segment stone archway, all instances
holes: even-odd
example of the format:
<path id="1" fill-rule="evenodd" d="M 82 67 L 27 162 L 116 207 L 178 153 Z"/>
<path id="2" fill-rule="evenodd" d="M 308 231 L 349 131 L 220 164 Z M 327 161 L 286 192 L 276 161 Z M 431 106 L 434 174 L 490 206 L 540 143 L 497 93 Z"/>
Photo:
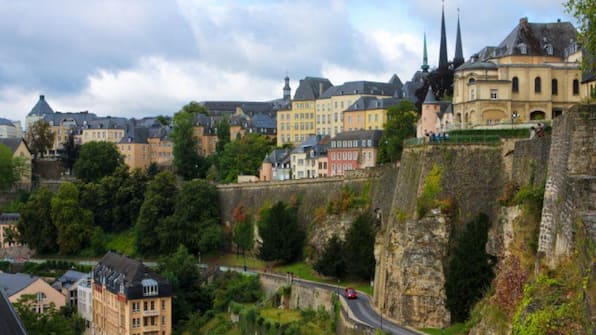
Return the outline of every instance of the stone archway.
<path id="1" fill-rule="evenodd" d="M 493 124 L 498 123 L 507 119 L 508 119 L 508 117 L 504 111 L 495 109 L 491 109 L 493 110 L 487 110 L 483 111 L 482 116 L 482 121 L 487 124 Z"/>
<path id="2" fill-rule="evenodd" d="M 537 110 L 530 113 L 530 120 L 545 120 L 545 117 L 546 115 L 544 111 Z"/>

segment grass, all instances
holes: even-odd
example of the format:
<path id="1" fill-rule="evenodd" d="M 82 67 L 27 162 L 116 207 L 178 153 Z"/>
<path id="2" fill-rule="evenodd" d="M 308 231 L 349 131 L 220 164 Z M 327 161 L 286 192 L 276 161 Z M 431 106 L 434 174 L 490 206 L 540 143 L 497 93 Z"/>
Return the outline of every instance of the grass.
<path id="1" fill-rule="evenodd" d="M 457 335 L 464 334 L 464 324 L 462 323 L 456 323 L 447 328 L 445 328 L 445 332 L 443 334 L 442 329 L 434 328 L 425 328 L 421 329 L 421 331 L 427 334 L 436 335 Z"/>
<path id="2" fill-rule="evenodd" d="M 135 239 L 135 233 L 133 229 L 130 229 L 119 233 L 105 234 L 106 248 L 109 250 L 114 250 L 119 252 L 125 255 L 132 256 L 136 256 Z"/>
<path id="3" fill-rule="evenodd" d="M 278 322 L 283 325 L 293 322 L 301 320 L 302 318 L 300 310 L 290 310 L 274 308 L 268 308 L 260 310 L 260 315 L 269 320 L 274 322 Z"/>

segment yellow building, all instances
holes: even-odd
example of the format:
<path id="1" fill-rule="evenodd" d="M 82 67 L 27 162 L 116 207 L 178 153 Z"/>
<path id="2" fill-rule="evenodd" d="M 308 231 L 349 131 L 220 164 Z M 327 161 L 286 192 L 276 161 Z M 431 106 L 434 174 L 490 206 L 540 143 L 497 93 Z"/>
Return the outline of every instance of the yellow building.
<path id="1" fill-rule="evenodd" d="M 102 117 L 87 122 L 83 127 L 81 137 L 81 145 L 93 141 L 100 141 L 116 143 L 120 142 L 124 136 L 126 131 L 127 121 L 125 118 Z"/>
<path id="2" fill-rule="evenodd" d="M 550 120 L 566 111 L 573 105 L 580 102 L 580 85 L 581 75 L 579 59 L 581 55 L 576 41 L 576 31 L 570 22 L 540 23 L 529 23 L 527 18 L 522 18 L 519 23 L 507 37 L 496 47 L 486 47 L 467 62 L 456 69 L 454 76 L 454 86 L 453 109 L 455 127 L 459 128 L 516 123 L 523 123 L 535 120 Z"/>
<path id="3" fill-rule="evenodd" d="M 301 79 L 291 104 L 291 109 L 279 110 L 277 114 L 277 145 L 281 146 L 285 144 L 298 144 L 307 139 L 309 135 L 314 135 L 316 131 L 315 127 L 316 101 L 328 88 L 333 87 L 329 79 L 312 77 L 306 77 Z"/>
<path id="4" fill-rule="evenodd" d="M 152 163 L 156 163 L 160 166 L 171 166 L 173 159 L 173 144 L 168 137 L 168 129 L 164 127 L 141 127 L 131 127 L 126 135 L 120 141 L 117 145 L 118 150 L 124 157 L 124 162 L 132 169 L 138 168 L 145 169 Z"/>
<path id="5" fill-rule="evenodd" d="M 389 107 L 397 104 L 400 100 L 399 98 L 388 98 L 370 97 L 361 97 L 352 104 L 349 107 L 343 114 L 343 128 L 341 132 L 361 130 L 383 130 L 387 119 L 387 111 Z"/>
<path id="6" fill-rule="evenodd" d="M 92 272 L 93 302 L 93 333 L 100 335 L 140 334 L 147 335 L 171 335 L 172 307 L 171 308 L 172 290 L 170 283 L 150 270 L 141 262 L 113 252 L 108 252 L 99 262 Z"/>

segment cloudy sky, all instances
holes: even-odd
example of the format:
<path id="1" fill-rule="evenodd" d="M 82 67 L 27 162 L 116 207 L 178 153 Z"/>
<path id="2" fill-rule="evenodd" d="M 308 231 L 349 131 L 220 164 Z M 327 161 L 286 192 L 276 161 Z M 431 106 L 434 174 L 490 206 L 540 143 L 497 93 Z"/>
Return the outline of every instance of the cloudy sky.
<path id="1" fill-rule="evenodd" d="M 298 80 L 306 76 L 323 76 L 338 84 L 353 80 L 372 80 L 387 81 L 395 72 L 404 82 L 410 79 L 421 63 L 423 33 L 427 33 L 429 64 L 436 65 L 438 57 L 441 7 L 441 0 L 306 0 L 284 1 L 262 0 L 101 0 L 91 1 L 69 0 L 0 0 L 0 117 L 23 121 L 41 93 L 55 110 L 69 112 L 88 110 L 99 115 L 137 117 L 163 114 L 171 115 L 190 100 L 269 100 L 281 97 L 284 75 L 289 74 L 293 91 L 298 85 Z M 525 15 L 531 22 L 574 21 L 564 10 L 561 0 L 515 0 L 489 1 L 445 0 L 445 10 L 449 59 L 453 58 L 458 7 L 460 11 L 464 58 L 486 46 L 498 44 Z"/>

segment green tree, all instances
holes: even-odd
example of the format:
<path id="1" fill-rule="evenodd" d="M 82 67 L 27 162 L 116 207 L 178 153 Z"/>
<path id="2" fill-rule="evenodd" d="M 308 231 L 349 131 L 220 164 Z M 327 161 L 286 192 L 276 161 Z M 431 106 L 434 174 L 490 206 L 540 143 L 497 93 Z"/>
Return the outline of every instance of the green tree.
<path id="1" fill-rule="evenodd" d="M 43 157 L 46 152 L 51 148 L 54 141 L 55 134 L 52 132 L 51 127 L 49 123 L 43 119 L 40 119 L 31 125 L 31 126 L 27 133 L 27 142 L 30 149 L 35 158 Z"/>
<path id="2" fill-rule="evenodd" d="M 249 303 L 258 301 L 263 295 L 261 283 L 258 276 L 249 276 L 234 272 L 226 272 L 220 280 L 214 294 L 214 300 L 213 307 L 217 310 L 224 310 L 232 300 L 239 303 Z"/>
<path id="3" fill-rule="evenodd" d="M 261 166 L 263 159 L 266 155 L 274 146 L 272 140 L 265 136 L 257 134 L 248 134 L 238 140 L 226 144 L 222 153 L 218 155 L 220 175 L 225 182 L 235 182 L 238 176 L 243 174 L 256 175 L 259 167 Z"/>
<path id="4" fill-rule="evenodd" d="M 78 335 L 83 333 L 84 327 L 81 327 L 83 321 L 76 313 L 72 313 L 68 316 L 55 308 L 53 303 L 48 306 L 44 313 L 38 313 L 35 311 L 36 299 L 34 295 L 22 295 L 14 305 L 16 311 L 26 330 L 28 335 Z"/>
<path id="5" fill-rule="evenodd" d="M 124 164 L 123 158 L 120 154 L 115 144 L 110 142 L 100 142 L 92 141 L 81 146 L 79 157 L 74 165 L 74 170 L 77 177 L 86 182 L 92 182 L 97 181 L 103 177 L 113 174 L 116 170 L 116 169 Z"/>
<path id="6" fill-rule="evenodd" d="M 0 143 L 0 190 L 6 190 L 11 188 L 20 178 L 17 161 L 13 157 L 13 155 L 10 149 L 4 145 Z"/>
<path id="7" fill-rule="evenodd" d="M 17 226 L 19 233 L 19 240 L 40 254 L 53 253 L 57 251 L 58 247 L 56 242 L 57 238 L 57 228 L 53 223 L 51 217 L 51 202 L 53 194 L 47 187 L 43 187 L 31 194 L 21 211 L 21 218 Z"/>
<path id="8" fill-rule="evenodd" d="M 486 251 L 485 247 L 488 239 L 489 219 L 485 214 L 480 214 L 477 219 L 471 221 L 466 224 L 462 233 L 456 238 L 454 250 L 450 259 L 446 277 L 445 287 L 447 299 L 447 306 L 451 313 L 452 321 L 459 322 L 465 321 L 468 318 L 470 310 L 474 303 L 480 299 L 484 293 L 489 287 L 494 275 L 492 268 L 493 261 Z"/>
<path id="9" fill-rule="evenodd" d="M 217 154 L 221 154 L 222 153 L 224 149 L 226 144 L 230 142 L 230 125 L 229 121 L 225 116 L 222 120 L 217 123 L 216 127 L 217 139 L 216 150 Z"/>
<path id="10" fill-rule="evenodd" d="M 415 105 L 406 99 L 402 99 L 398 105 L 389 107 L 387 114 L 387 123 L 385 124 L 383 136 L 380 141 L 379 148 L 378 162 L 382 163 L 398 161 L 401 157 L 403 149 L 403 141 L 408 138 L 416 135 L 416 126 L 417 118 Z"/>
<path id="11" fill-rule="evenodd" d="M 343 278 L 347 272 L 347 266 L 345 256 L 344 244 L 338 236 L 335 233 L 327 243 L 319 260 L 315 263 L 314 268 L 316 271 L 324 275 L 339 278 Z"/>
<path id="12" fill-rule="evenodd" d="M 365 280 L 371 279 L 374 275 L 375 260 L 374 255 L 375 232 L 374 228 L 376 220 L 371 213 L 365 212 L 357 217 L 347 232 L 346 237 L 344 253 L 347 264 L 349 261 L 348 271 L 348 275 Z"/>
<path id="13" fill-rule="evenodd" d="M 252 221 L 249 215 L 247 215 L 246 210 L 244 206 L 240 206 L 234 209 L 233 217 L 234 221 L 233 241 L 242 252 L 243 256 L 247 250 L 251 250 L 254 245 L 254 226 Z"/>
<path id="14" fill-rule="evenodd" d="M 65 183 L 60 186 L 58 191 L 51 201 L 51 213 L 52 221 L 57 229 L 57 242 L 60 252 L 64 254 L 73 254 L 78 252 L 88 244 L 93 225 L 93 214 L 91 211 L 81 208 L 79 201 L 79 191 L 75 184 L 71 183 Z"/>
<path id="15" fill-rule="evenodd" d="M 263 210 L 261 214 L 261 220 L 258 224 L 260 235 L 262 239 L 262 243 L 259 252 L 259 257 L 264 260 L 269 261 L 280 261 L 288 263 L 294 261 L 299 260 L 302 256 L 303 245 L 305 240 L 305 233 L 298 223 L 297 218 L 297 208 L 287 206 L 283 202 L 279 201 L 270 208 Z"/>
<path id="16" fill-rule="evenodd" d="M 173 215 L 160 223 L 158 230 L 162 253 L 170 253 L 174 251 L 179 244 L 185 245 L 192 254 L 199 251 L 207 253 L 222 246 L 223 240 L 223 231 L 219 224 L 219 206 L 215 186 L 203 180 L 196 179 L 184 183 L 176 198 Z"/>
<path id="17" fill-rule="evenodd" d="M 594 59 L 596 54 L 596 2 L 593 0 L 569 0 L 564 3 L 566 11 L 574 16 L 577 20 L 579 24 L 579 42 L 586 50 L 586 55 L 591 55 L 590 59 L 584 59 L 584 66 L 588 66 L 588 62 L 592 62 L 591 66 L 588 70 L 593 70 L 596 65 L 596 59 Z"/>
<path id="18" fill-rule="evenodd" d="M 173 128 L 170 135 L 173 141 L 173 156 L 174 154 L 173 164 L 177 174 L 187 180 L 199 177 L 200 171 L 202 168 L 203 161 L 200 156 L 198 150 L 198 142 L 197 138 L 194 134 L 194 122 L 195 112 L 190 112 L 186 110 L 193 110 L 196 108 L 187 108 L 187 104 L 179 112 L 174 115 Z"/>
<path id="19" fill-rule="evenodd" d="M 60 151 L 60 159 L 63 165 L 70 175 L 72 174 L 73 168 L 75 163 L 78 158 L 80 150 L 80 145 L 75 142 L 74 134 L 71 130 L 66 140 L 63 144 L 63 148 Z"/>
<path id="20" fill-rule="evenodd" d="M 175 176 L 169 172 L 161 172 L 155 176 L 153 180 L 149 182 L 143 203 L 135 225 L 136 237 L 136 248 L 143 254 L 156 254 L 159 250 L 160 243 L 156 228 L 160 226 L 162 221 L 173 214 L 177 191 Z"/>

